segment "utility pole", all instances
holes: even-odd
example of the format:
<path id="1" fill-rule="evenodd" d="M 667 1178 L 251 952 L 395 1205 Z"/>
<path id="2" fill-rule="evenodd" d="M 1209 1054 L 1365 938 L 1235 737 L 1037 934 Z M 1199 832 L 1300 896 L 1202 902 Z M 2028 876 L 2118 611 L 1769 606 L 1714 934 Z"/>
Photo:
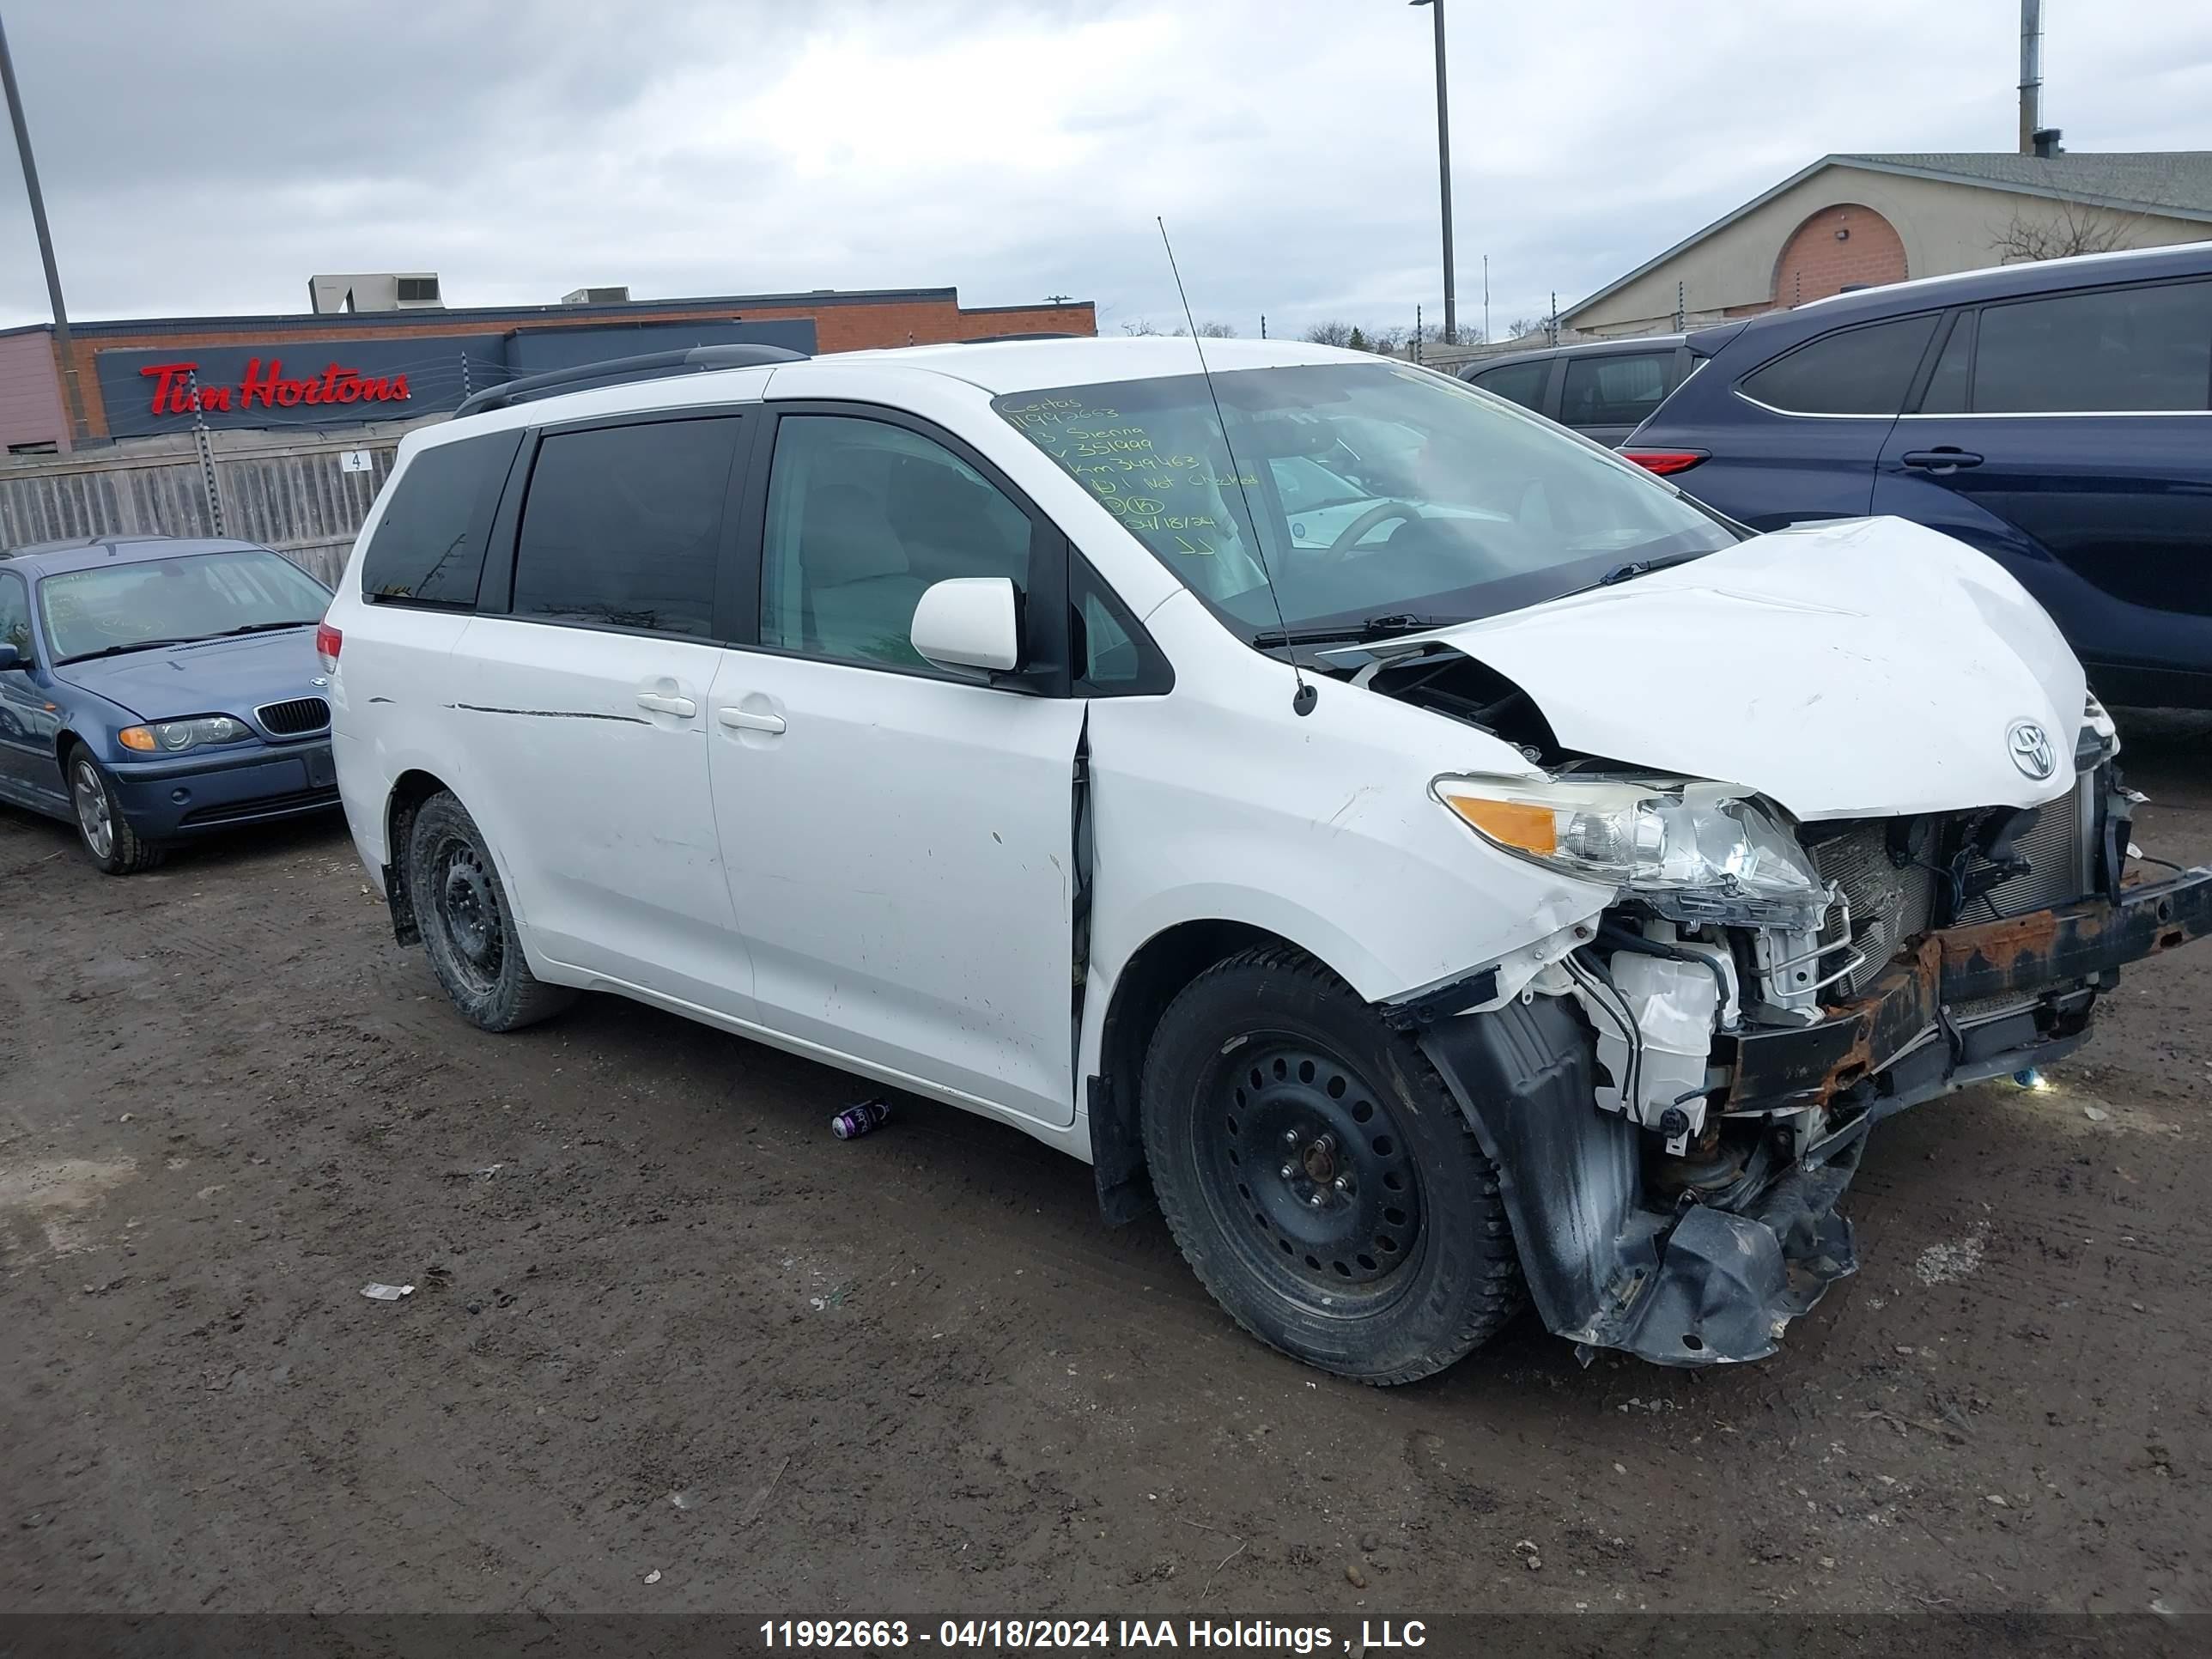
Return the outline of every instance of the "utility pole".
<path id="1" fill-rule="evenodd" d="M 1446 67 L 1446 43 L 1443 0 L 1409 0 L 1410 5 L 1431 7 L 1432 13 L 1437 96 L 1444 311 L 1443 339 L 1447 344 L 1456 343 L 1452 215 Z"/>
<path id="2" fill-rule="evenodd" d="M 71 429 L 71 447 L 82 442 L 88 434 L 64 302 L 21 97 L 4 32 L 4 24 L 0 24 L 0 86 L 3 86 L 21 162 L 53 315 L 55 349 L 61 368 Z"/>
<path id="3" fill-rule="evenodd" d="M 1483 320 L 1482 330 L 1483 338 L 1486 343 L 1490 337 L 1490 296 L 1488 274 L 1488 258 L 1486 252 L 1482 257 L 1483 286 Z"/>

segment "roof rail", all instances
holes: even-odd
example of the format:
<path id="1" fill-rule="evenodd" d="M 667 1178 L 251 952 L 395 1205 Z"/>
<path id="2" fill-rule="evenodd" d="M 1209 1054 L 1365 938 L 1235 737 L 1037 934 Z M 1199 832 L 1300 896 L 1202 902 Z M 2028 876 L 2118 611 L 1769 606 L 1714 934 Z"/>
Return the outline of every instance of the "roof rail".
<path id="1" fill-rule="evenodd" d="M 563 392 L 688 374 L 804 360 L 809 354 L 774 345 L 739 343 L 702 346 L 603 361 L 531 375 L 472 394 L 453 411 L 454 419 Z"/>

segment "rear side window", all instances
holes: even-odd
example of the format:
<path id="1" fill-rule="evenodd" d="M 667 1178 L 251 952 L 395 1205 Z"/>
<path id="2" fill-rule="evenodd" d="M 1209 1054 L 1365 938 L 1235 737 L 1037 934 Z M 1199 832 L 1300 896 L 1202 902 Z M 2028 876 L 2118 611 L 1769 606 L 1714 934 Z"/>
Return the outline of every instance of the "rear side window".
<path id="1" fill-rule="evenodd" d="M 538 447 L 520 522 L 512 606 L 516 616 L 696 637 L 710 636 L 725 511 L 740 421 L 733 416 L 629 425 L 550 434 Z"/>
<path id="2" fill-rule="evenodd" d="M 1539 409 L 1552 367 L 1551 360 L 1546 359 L 1504 366 L 1474 376 L 1472 382 L 1480 388 L 1531 410 Z"/>
<path id="3" fill-rule="evenodd" d="M 1899 412 L 1938 319 L 1932 313 L 1844 330 L 1817 338 L 1753 372 L 1740 386 L 1743 394 L 1770 408 L 1801 414 L 1893 416 Z"/>
<path id="4" fill-rule="evenodd" d="M 2212 388 L 2212 283 L 2200 282 L 2060 295 L 1983 307 L 1974 360 L 1972 408 L 1977 412 L 2148 411 L 2206 410 Z"/>
<path id="5" fill-rule="evenodd" d="M 1567 357 L 1559 419 L 1570 426 L 1637 425 L 1647 417 L 1667 396 L 1673 351 Z"/>
<path id="6" fill-rule="evenodd" d="M 362 593 L 368 600 L 469 611 L 477 601 L 491 515 L 522 434 L 513 430 L 439 445 L 419 451 L 392 482 L 392 495 L 362 560 Z"/>

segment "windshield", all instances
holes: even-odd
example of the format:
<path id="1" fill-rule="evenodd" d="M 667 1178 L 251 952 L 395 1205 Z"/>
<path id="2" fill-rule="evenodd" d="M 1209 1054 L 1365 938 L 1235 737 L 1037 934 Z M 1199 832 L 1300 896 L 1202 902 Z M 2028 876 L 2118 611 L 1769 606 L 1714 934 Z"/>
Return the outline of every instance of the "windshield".
<path id="1" fill-rule="evenodd" d="M 1235 370 L 1214 374 L 1212 393 L 1200 374 L 1001 395 L 993 407 L 1100 501 L 1182 580 L 1249 640 L 1283 623 L 1296 630 L 1400 613 L 1449 620 L 1498 614 L 1585 586 L 1626 564 L 1696 556 L 1737 538 L 1720 520 L 1650 477 L 1508 404 L 1424 369 L 1381 362 Z"/>
<path id="2" fill-rule="evenodd" d="M 329 604 L 329 592 L 282 556 L 264 550 L 238 550 L 100 566 L 46 576 L 39 587 L 48 644 L 58 662 L 162 642 L 186 642 L 242 631 L 318 623 Z"/>

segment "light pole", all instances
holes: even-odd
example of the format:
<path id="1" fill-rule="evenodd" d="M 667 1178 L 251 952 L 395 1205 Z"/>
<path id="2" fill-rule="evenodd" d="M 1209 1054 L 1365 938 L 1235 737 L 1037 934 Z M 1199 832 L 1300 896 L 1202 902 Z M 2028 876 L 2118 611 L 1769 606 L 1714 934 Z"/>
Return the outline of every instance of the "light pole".
<path id="1" fill-rule="evenodd" d="M 1437 94 L 1444 309 L 1444 343 L 1455 343 L 1455 296 L 1453 249 L 1452 214 L 1446 72 L 1444 0 L 1408 0 L 1413 7 L 1429 6 L 1432 11 Z"/>
<path id="2" fill-rule="evenodd" d="M 0 26 L 0 90 L 4 90 L 21 160 L 35 234 L 40 251 L 54 322 L 56 354 L 60 364 L 70 422 L 72 446 L 85 440 L 87 428 L 65 307 L 28 134 L 3 27 Z"/>

